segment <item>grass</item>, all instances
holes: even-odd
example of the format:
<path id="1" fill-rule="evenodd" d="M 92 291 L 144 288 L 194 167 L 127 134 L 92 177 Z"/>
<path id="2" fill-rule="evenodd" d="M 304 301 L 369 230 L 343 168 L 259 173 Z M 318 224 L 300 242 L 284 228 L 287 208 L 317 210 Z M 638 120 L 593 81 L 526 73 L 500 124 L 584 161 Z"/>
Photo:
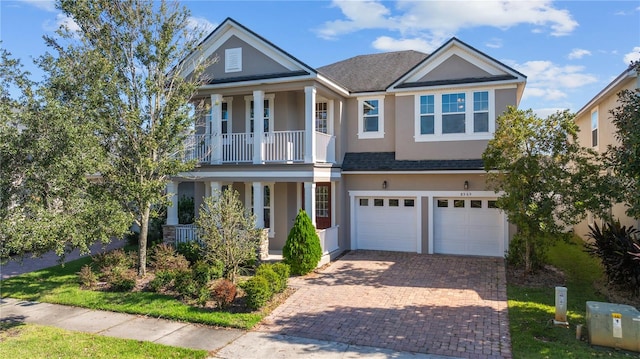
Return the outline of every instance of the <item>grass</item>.
<path id="1" fill-rule="evenodd" d="M 86 257 L 68 263 L 7 279 L 0 282 L 0 292 L 3 297 L 75 306 L 93 309 L 144 315 L 187 322 L 244 329 L 249 329 L 259 322 L 265 314 L 261 312 L 245 313 L 231 313 L 190 306 L 183 303 L 173 297 L 149 292 L 113 292 L 93 291 L 80 289 L 77 279 L 77 274 L 83 265 L 88 264 L 91 259 Z"/>
<path id="2" fill-rule="evenodd" d="M 568 320 L 570 328 L 555 327 L 548 322 L 555 317 L 555 288 L 529 288 L 509 285 L 507 289 L 513 358 L 631 358 L 639 358 L 638 354 L 627 353 L 608 348 L 591 347 L 586 341 L 576 340 L 576 325 L 580 324 L 585 325 L 586 301 L 607 301 L 604 296 L 594 290 L 594 283 L 603 280 L 603 272 L 597 260 L 585 253 L 580 239 L 576 238 L 571 242 L 560 241 L 550 251 L 549 256 L 550 264 L 563 271 L 566 277 Z"/>
<path id="3" fill-rule="evenodd" d="M 149 358 L 205 358 L 209 355 L 207 351 L 167 346 L 153 343 L 134 340 L 114 338 L 91 334 L 68 331 L 57 328 L 30 324 L 13 326 L 0 327 L 0 358 L 138 358 L 142 359 Z"/>

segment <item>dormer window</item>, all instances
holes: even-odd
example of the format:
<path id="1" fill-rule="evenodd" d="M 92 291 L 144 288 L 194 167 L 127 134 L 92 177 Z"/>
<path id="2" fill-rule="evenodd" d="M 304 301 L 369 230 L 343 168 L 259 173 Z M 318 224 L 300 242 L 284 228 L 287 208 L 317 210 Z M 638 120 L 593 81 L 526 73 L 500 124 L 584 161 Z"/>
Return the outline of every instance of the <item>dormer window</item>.
<path id="1" fill-rule="evenodd" d="M 238 72 L 242 71 L 242 48 L 232 48 L 225 50 L 225 73 Z"/>

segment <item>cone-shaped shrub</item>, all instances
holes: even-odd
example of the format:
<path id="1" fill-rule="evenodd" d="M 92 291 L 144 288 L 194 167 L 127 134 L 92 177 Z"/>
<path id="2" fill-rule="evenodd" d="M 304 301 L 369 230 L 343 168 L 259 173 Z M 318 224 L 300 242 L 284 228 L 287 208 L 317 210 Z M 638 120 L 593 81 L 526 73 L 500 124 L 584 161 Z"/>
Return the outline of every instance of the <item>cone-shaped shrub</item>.
<path id="1" fill-rule="evenodd" d="M 322 256 L 322 251 L 319 238 L 313 225 L 309 217 L 304 210 L 301 209 L 296 217 L 294 225 L 289 234 L 285 245 L 283 249 L 283 254 L 284 262 L 290 266 L 292 275 L 301 275 L 306 274 L 315 269 Z"/>

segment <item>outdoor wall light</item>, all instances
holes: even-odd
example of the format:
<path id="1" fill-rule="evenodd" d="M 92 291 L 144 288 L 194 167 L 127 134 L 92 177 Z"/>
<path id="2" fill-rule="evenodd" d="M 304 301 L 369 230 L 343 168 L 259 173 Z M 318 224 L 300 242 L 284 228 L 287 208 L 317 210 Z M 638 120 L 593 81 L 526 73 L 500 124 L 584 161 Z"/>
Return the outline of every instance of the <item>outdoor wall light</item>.
<path id="1" fill-rule="evenodd" d="M 469 188 L 469 181 L 465 181 L 464 184 L 464 190 L 468 190 Z"/>
<path id="2" fill-rule="evenodd" d="M 385 189 L 387 188 L 387 182 L 385 179 L 382 184 L 382 188 Z"/>

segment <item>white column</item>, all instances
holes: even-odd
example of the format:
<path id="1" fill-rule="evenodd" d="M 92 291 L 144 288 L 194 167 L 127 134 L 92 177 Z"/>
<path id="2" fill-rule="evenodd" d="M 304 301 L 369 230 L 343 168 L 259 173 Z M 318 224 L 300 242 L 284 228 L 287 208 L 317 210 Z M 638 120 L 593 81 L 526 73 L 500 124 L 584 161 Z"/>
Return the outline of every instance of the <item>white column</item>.
<path id="1" fill-rule="evenodd" d="M 264 194 L 261 182 L 253 182 L 253 203 L 254 213 L 256 221 L 256 228 L 264 228 Z"/>
<path id="2" fill-rule="evenodd" d="M 221 192 L 221 183 L 216 181 L 211 181 L 209 184 L 209 196 L 219 196 Z"/>
<path id="3" fill-rule="evenodd" d="M 211 163 L 214 164 L 214 163 L 218 164 L 222 162 L 222 149 L 221 145 L 222 125 L 222 95 L 218 94 L 211 94 L 211 133 L 211 146 L 209 150 L 211 153 Z"/>
<path id="4" fill-rule="evenodd" d="M 167 225 L 178 225 L 178 182 L 174 181 L 171 181 L 167 183 L 166 189 L 167 193 L 170 197 L 171 205 L 167 207 Z"/>
<path id="5" fill-rule="evenodd" d="M 316 225 L 316 217 L 315 213 L 316 201 L 316 184 L 313 182 L 304 182 L 305 204 L 305 211 L 309 216 L 314 226 Z"/>
<path id="6" fill-rule="evenodd" d="M 205 186 L 204 189 L 204 195 L 205 197 L 209 197 L 211 196 L 210 185 L 210 181 L 204 181 Z"/>
<path id="7" fill-rule="evenodd" d="M 316 157 L 315 128 L 315 114 L 316 92 L 316 88 L 312 86 L 308 86 L 304 88 L 305 94 L 305 163 L 315 163 Z"/>
<path id="8" fill-rule="evenodd" d="M 257 90 L 253 92 L 254 114 L 254 151 L 253 164 L 259 164 L 263 163 L 263 148 L 264 126 L 264 92 Z"/>

